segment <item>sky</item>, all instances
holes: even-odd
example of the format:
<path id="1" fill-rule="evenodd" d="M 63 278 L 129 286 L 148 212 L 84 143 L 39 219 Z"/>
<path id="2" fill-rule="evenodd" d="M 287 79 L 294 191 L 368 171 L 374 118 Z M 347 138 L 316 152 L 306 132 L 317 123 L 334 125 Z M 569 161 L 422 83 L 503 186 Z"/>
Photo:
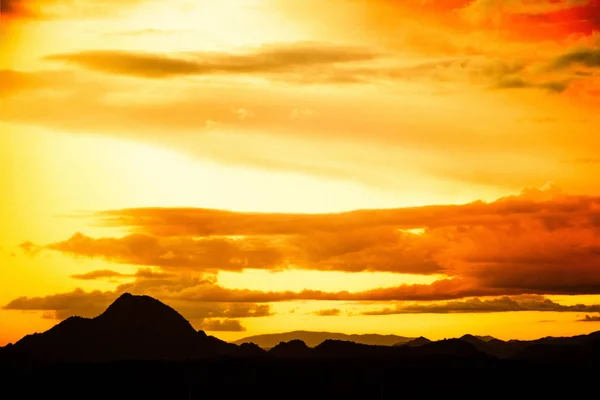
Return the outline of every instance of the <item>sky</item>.
<path id="1" fill-rule="evenodd" d="M 69 316 L 95 317 L 124 292 L 154 296 L 179 311 L 193 326 L 225 340 L 300 329 L 352 333 L 377 333 L 438 339 L 472 333 L 506 339 L 529 339 L 590 333 L 600 329 L 600 138 L 600 0 L 0 0 L 0 346 L 29 334 L 44 331 Z"/>

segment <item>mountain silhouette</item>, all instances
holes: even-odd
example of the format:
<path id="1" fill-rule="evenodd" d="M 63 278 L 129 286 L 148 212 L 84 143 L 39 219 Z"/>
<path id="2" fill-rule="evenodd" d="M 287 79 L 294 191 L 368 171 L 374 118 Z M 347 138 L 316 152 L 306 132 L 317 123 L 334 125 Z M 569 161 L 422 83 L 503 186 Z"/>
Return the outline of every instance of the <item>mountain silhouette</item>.
<path id="1" fill-rule="evenodd" d="M 225 342 L 202 331 L 196 331 L 188 321 L 172 308 L 153 298 L 146 296 L 136 296 L 126 293 L 121 296 L 101 314 L 94 318 L 70 317 L 45 332 L 28 335 L 17 342 L 0 349 L 0 360 L 13 360 L 40 362 L 100 362 L 126 360 L 189 360 L 222 358 L 329 359 L 376 358 L 383 360 L 395 360 L 442 359 L 486 361 L 490 359 L 523 361 L 600 360 L 600 332 L 564 338 L 547 337 L 531 341 L 502 341 L 489 336 L 475 336 L 468 334 L 456 339 L 433 341 L 423 337 L 413 339 L 394 335 L 348 335 L 336 333 L 300 331 L 251 337 L 232 343 Z M 293 338 L 275 343 L 278 338 Z"/>
<path id="2" fill-rule="evenodd" d="M 238 340 L 232 343 L 240 344 L 247 342 L 251 342 L 256 344 L 262 348 L 268 350 L 283 342 L 288 342 L 294 340 L 301 340 L 309 347 L 315 347 L 327 340 L 338 340 L 370 345 L 376 345 L 391 346 L 400 343 L 407 343 L 415 338 L 392 335 L 366 334 L 348 334 L 328 332 L 324 332 L 304 331 L 296 331 L 280 333 L 259 335 L 247 337 Z"/>
<path id="3" fill-rule="evenodd" d="M 207 335 L 202 331 L 196 331 L 187 320 L 172 308 L 151 297 L 145 296 L 135 296 L 128 293 L 122 295 L 100 315 L 94 318 L 71 317 L 61 322 L 46 332 L 26 336 L 9 348 L 11 355 L 43 361 L 103 361 L 133 359 L 179 359 L 216 356 L 232 354 L 236 346 Z"/>
<path id="4" fill-rule="evenodd" d="M 471 335 L 435 341 L 421 337 L 412 339 L 379 335 L 341 335 L 368 341 L 384 338 L 387 345 L 375 345 L 328 338 L 310 347 L 329 333 L 300 331 L 287 333 L 292 337 L 303 334 L 314 340 L 310 344 L 298 339 L 277 342 L 268 351 L 246 338 L 239 344 L 225 342 L 193 328 L 177 311 L 153 298 L 124 294 L 95 318 L 70 317 L 45 332 L 26 336 L 14 344 L 0 348 L 0 374 L 3 392 L 19 393 L 19 398 L 43 398 L 152 399 L 259 398 L 264 399 L 381 399 L 411 397 L 435 398 L 451 394 L 478 399 L 493 387 L 494 395 L 512 396 L 528 392 L 533 396 L 556 395 L 556 382 L 572 392 L 589 388 L 580 384 L 583 367 L 595 371 L 600 361 L 600 332 L 564 338 L 547 337 L 532 341 L 502 340 Z M 541 374 L 550 385 L 544 385 L 532 378 L 531 371 Z"/>

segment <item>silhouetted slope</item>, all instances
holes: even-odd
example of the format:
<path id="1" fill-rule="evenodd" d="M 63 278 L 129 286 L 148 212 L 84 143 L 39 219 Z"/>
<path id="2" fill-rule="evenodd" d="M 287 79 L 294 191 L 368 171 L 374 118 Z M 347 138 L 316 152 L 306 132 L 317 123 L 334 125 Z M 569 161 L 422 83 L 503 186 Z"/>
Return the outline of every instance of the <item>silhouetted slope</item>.
<path id="1" fill-rule="evenodd" d="M 262 357 L 267 355 L 267 352 L 254 343 L 242 343 L 239 347 L 238 353 L 240 356 L 247 357 Z"/>
<path id="2" fill-rule="evenodd" d="M 292 358 L 297 359 L 302 358 L 331 359 L 372 358 L 383 360 L 390 359 L 399 361 L 421 359 L 448 359 L 481 361 L 493 359 L 492 357 L 477 350 L 472 344 L 456 339 L 428 343 L 418 347 L 402 346 L 375 346 L 345 341 L 333 340 L 327 340 L 313 348 L 308 347 L 305 343 L 299 340 L 293 340 L 289 342 L 283 342 L 275 346 L 268 352 L 270 356 L 281 358 Z"/>
<path id="3" fill-rule="evenodd" d="M 572 337 L 563 337 L 559 338 L 549 337 L 536 340 L 529 343 L 511 357 L 513 360 L 530 361 L 574 362 L 578 363 L 591 362 L 600 362 L 600 331 L 587 335 L 583 335 Z"/>
<path id="4" fill-rule="evenodd" d="M 312 349 L 307 346 L 303 341 L 297 339 L 286 342 L 282 342 L 278 344 L 274 347 L 269 350 L 268 353 L 270 356 L 286 358 L 306 358 L 311 357 L 313 353 Z"/>
<path id="5" fill-rule="evenodd" d="M 387 346 L 376 346 L 359 343 L 337 340 L 328 339 L 315 347 L 314 351 L 317 356 L 323 358 L 343 359 L 348 358 L 377 357 L 396 356 L 400 354 L 391 347 Z"/>
<path id="6" fill-rule="evenodd" d="M 429 343 L 416 347 L 398 347 L 413 357 L 433 357 L 452 358 L 463 359 L 486 360 L 492 357 L 480 351 L 472 344 L 459 339 L 447 339 Z"/>
<path id="7" fill-rule="evenodd" d="M 147 296 L 134 296 L 130 294 L 124 294 L 108 307 L 106 311 L 94 319 L 71 317 L 63 321 L 44 333 L 28 335 L 13 345 L 10 350 L 11 355 L 43 361 L 101 361 L 129 359 L 180 359 L 215 356 L 232 354 L 238 347 L 208 336 L 203 332 L 196 332 L 189 322 L 173 309 L 157 300 Z"/>
<path id="8" fill-rule="evenodd" d="M 339 340 L 371 345 L 375 345 L 392 346 L 399 343 L 406 343 L 414 338 L 392 335 L 364 334 L 360 335 L 356 334 L 349 335 L 340 333 L 324 332 L 300 331 L 293 331 L 282 333 L 257 335 L 248 337 L 238 340 L 232 343 L 239 344 L 246 342 L 252 342 L 265 349 L 269 349 L 280 343 L 295 340 L 302 340 L 309 347 L 315 347 L 326 340 Z"/>
<path id="9" fill-rule="evenodd" d="M 399 346 L 413 347 L 417 347 L 421 346 L 425 344 L 431 343 L 431 340 L 428 339 L 422 336 L 420 337 L 415 339 L 408 342 L 404 343 L 401 342 L 394 345 L 394 346 L 398 347 Z"/>

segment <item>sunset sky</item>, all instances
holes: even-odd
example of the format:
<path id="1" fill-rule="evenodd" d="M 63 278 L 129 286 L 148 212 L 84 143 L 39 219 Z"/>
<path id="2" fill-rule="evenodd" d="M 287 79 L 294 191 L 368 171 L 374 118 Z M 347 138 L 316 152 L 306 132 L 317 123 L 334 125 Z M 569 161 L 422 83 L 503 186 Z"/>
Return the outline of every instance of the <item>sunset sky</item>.
<path id="1" fill-rule="evenodd" d="M 95 317 L 123 292 L 151 295 L 175 308 L 196 327 L 227 341 L 262 333 L 308 330 L 423 336 L 434 339 L 472 334 L 521 339 L 589 333 L 600 329 L 600 0 L 0 0 L 0 346 L 45 329 L 72 315 Z"/>

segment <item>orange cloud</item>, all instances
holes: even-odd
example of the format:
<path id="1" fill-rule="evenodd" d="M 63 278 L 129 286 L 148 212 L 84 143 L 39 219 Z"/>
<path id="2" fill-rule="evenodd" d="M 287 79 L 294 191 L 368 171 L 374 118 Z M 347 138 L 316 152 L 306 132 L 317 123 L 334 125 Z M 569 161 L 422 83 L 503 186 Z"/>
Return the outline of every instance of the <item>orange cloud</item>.
<path id="1" fill-rule="evenodd" d="M 583 322 L 600 322 L 600 315 L 596 316 L 593 316 L 587 315 L 582 319 L 578 321 Z"/>
<path id="2" fill-rule="evenodd" d="M 559 304 L 542 296 L 528 295 L 511 297 L 506 296 L 499 298 L 482 300 L 478 298 L 470 299 L 462 301 L 453 301 L 442 303 L 413 304 L 409 305 L 398 304 L 394 307 L 389 307 L 378 310 L 361 312 L 361 315 L 386 315 L 401 314 L 424 313 L 438 314 L 453 313 L 480 313 L 503 312 L 529 311 L 548 312 L 600 312 L 600 305 L 586 305 L 580 304 L 567 306 Z"/>
<path id="3" fill-rule="evenodd" d="M 451 82 L 476 86 L 485 89 L 513 89 L 536 88 L 560 93 L 570 85 L 569 76 L 549 77 L 539 76 L 539 71 L 528 71 L 536 64 L 529 60 L 515 58 L 511 60 L 491 55 L 468 55 L 431 61 L 416 62 L 408 67 L 402 57 L 394 53 L 383 53 L 362 47 L 336 45 L 320 43 L 289 43 L 266 45 L 246 54 L 199 53 L 182 55 L 100 50 L 45 56 L 46 60 L 68 63 L 109 74 L 155 79 L 185 76 L 219 75 L 226 76 L 242 76 L 250 74 L 273 80 L 282 80 L 292 83 L 331 83 L 335 84 L 348 83 L 376 84 L 385 81 L 392 83 L 420 80 L 429 83 Z M 26 81 L 27 76 L 17 71 L 9 71 L 19 81 Z M 22 86 L 17 86 L 12 90 L 19 90 Z"/>
<path id="4" fill-rule="evenodd" d="M 108 270 L 97 270 L 82 274 L 75 274 L 70 277 L 74 279 L 85 280 L 95 280 L 107 278 L 113 279 L 120 278 L 129 278 L 133 277 L 144 278 L 167 278 L 175 276 L 172 274 L 161 272 L 155 272 L 148 269 L 140 269 L 134 274 L 124 274 L 116 271 Z"/>
<path id="5" fill-rule="evenodd" d="M 37 14 L 30 7 L 30 1 L 24 0 L 2 0 L 0 4 L 0 11 L 4 20 L 5 17 L 18 19 L 25 18 L 32 18 Z"/>
<path id="6" fill-rule="evenodd" d="M 214 272 L 221 270 L 268 269 L 273 270 L 298 269 L 353 272 L 378 271 L 427 275 L 438 274 L 450 277 L 430 285 L 417 285 L 358 294 L 329 294 L 310 292 L 291 294 L 235 291 L 224 293 L 215 285 L 192 295 L 203 301 L 217 301 L 222 295 L 235 301 L 263 302 L 291 299 L 320 298 L 347 300 L 362 299 L 448 299 L 479 295 L 530 294 L 600 294 L 600 278 L 597 231 L 600 218 L 600 198 L 588 196 L 568 196 L 553 188 L 543 190 L 533 189 L 489 203 L 478 202 L 457 206 L 434 206 L 400 209 L 366 210 L 334 214 L 291 214 L 241 213 L 200 209 L 133 209 L 102 212 L 95 214 L 106 226 L 130 227 L 135 233 L 119 238 L 92 238 L 78 233 L 66 241 L 50 244 L 46 248 L 82 257 L 99 257 L 118 263 L 160 267 L 169 272 L 178 271 Z M 424 229 L 420 235 L 409 230 Z"/>
<path id="7" fill-rule="evenodd" d="M 314 315 L 321 316 L 338 316 L 341 314 L 341 310 L 336 308 L 332 309 L 327 309 L 319 310 L 313 313 Z"/>
<path id="8" fill-rule="evenodd" d="M 268 240 L 253 239 L 243 240 L 237 240 L 225 238 L 206 238 L 202 239 L 186 238 L 158 238 L 153 236 L 141 234 L 134 234 L 121 238 L 110 238 L 94 239 L 78 233 L 66 241 L 49 245 L 48 248 L 77 256 L 94 257 L 101 257 L 111 261 L 129 264 L 168 267 L 184 267 L 200 270 L 224 270 L 239 271 L 245 269 L 275 269 L 285 261 L 280 250 L 268 244 Z"/>
<path id="9" fill-rule="evenodd" d="M 86 292 L 81 289 L 75 289 L 74 291 L 41 297 L 21 297 L 13 300 L 4 306 L 4 310 L 42 311 L 45 318 L 63 320 L 71 316 L 79 316 L 91 318 L 100 314 L 118 297 L 131 289 L 128 285 L 122 285 L 115 291 L 109 291 L 105 292 L 99 291 Z M 267 317 L 273 315 L 270 306 L 266 304 L 258 304 L 239 302 L 234 303 L 220 302 L 203 302 L 191 301 L 183 296 L 173 296 L 173 293 L 177 294 L 182 292 L 182 288 L 177 286 L 182 281 L 175 281 L 148 280 L 145 285 L 145 291 L 131 290 L 136 293 L 144 293 L 162 298 L 171 297 L 168 302 L 177 306 L 185 317 L 191 321 L 201 323 L 206 320 L 210 320 L 222 318 L 233 320 L 241 318 L 254 318 Z M 171 296 L 165 296 L 164 293 L 171 293 Z M 163 290 L 166 285 L 169 290 Z"/>
<path id="10" fill-rule="evenodd" d="M 241 332 L 246 331 L 246 328 L 241 325 L 240 321 L 236 320 L 224 319 L 226 320 L 205 320 L 198 324 L 198 329 L 206 331 L 225 332 Z"/>
<path id="11" fill-rule="evenodd" d="M 363 48 L 348 46 L 347 47 L 308 42 L 277 45 L 265 45 L 257 49 L 256 52 L 243 55 L 235 54 L 200 53 L 183 58 L 149 53 L 135 53 L 123 51 L 90 51 L 68 54 L 58 54 L 47 56 L 48 60 L 72 63 L 107 73 L 129 75 L 150 78 L 159 78 L 182 75 L 285 73 L 296 72 L 307 74 L 312 72 L 298 69 L 314 67 L 319 68 L 323 66 L 375 60 L 379 55 L 375 52 Z"/>
<path id="12" fill-rule="evenodd" d="M 572 35 L 590 35 L 600 27 L 600 19 L 598 10 L 600 6 L 599 0 L 447 0 L 425 1 L 416 0 L 400 2 L 392 0 L 373 0 L 374 7 L 384 6 L 375 17 L 385 20 L 386 16 L 379 14 L 383 11 L 397 15 L 402 14 L 428 21 L 449 29 L 453 28 L 458 31 L 467 29 L 494 30 L 513 40 L 526 41 L 557 40 L 566 39 Z"/>
<path id="13" fill-rule="evenodd" d="M 105 18 L 120 12 L 125 8 L 129 8 L 151 0 L 124 0 L 117 2 L 110 0 L 70 0 L 66 1 L 62 0 L 2 0 L 0 7 L 1 15 L 14 19 L 46 19 L 75 18 L 83 16 L 90 18 Z"/>

